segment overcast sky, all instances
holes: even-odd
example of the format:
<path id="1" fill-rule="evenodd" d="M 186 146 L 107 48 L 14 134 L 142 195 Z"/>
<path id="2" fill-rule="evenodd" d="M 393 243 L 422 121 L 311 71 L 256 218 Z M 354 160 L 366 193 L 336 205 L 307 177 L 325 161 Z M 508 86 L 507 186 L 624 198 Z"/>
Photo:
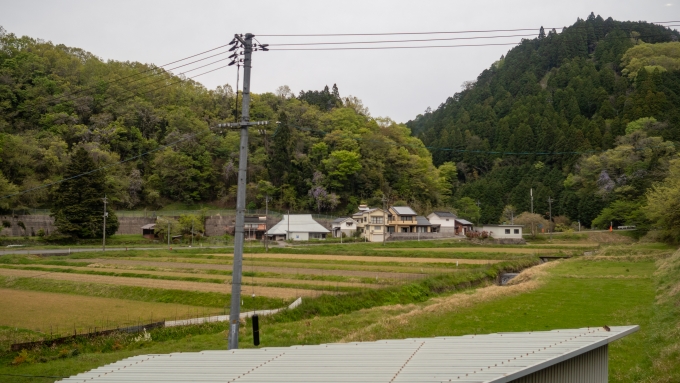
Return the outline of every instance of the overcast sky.
<path id="1" fill-rule="evenodd" d="M 680 18 L 680 1 L 674 0 L 541 0 L 429 1 L 421 0 L 263 1 L 165 0 L 161 1 L 23 0 L 0 0 L 0 24 L 9 32 L 82 48 L 104 59 L 137 61 L 161 65 L 229 42 L 235 33 L 274 34 L 416 32 L 532 28 L 559 28 L 573 24 L 578 17 L 586 18 L 590 12 L 619 20 L 669 21 Z M 398 50 L 283 52 L 255 52 L 253 62 L 252 92 L 274 92 L 281 85 L 287 85 L 297 94 L 300 90 L 319 89 L 337 82 L 341 96 L 354 95 L 363 100 L 373 116 L 387 116 L 399 122 L 407 122 L 429 106 L 434 109 L 461 88 L 463 81 L 472 80 L 508 50 L 511 46 L 488 46 L 459 48 Z M 337 38 L 263 37 L 258 38 L 261 43 L 282 43 L 371 40 L 376 37 L 351 37 Z M 195 79 L 211 89 L 224 83 L 235 84 L 236 68 L 230 67 Z M 422 38 L 417 36 L 387 36 L 379 39 Z M 516 42 L 520 37 L 496 40 L 492 42 Z M 466 44 L 459 41 L 445 41 L 438 44 Z M 467 44 L 485 42 L 477 40 Z"/>

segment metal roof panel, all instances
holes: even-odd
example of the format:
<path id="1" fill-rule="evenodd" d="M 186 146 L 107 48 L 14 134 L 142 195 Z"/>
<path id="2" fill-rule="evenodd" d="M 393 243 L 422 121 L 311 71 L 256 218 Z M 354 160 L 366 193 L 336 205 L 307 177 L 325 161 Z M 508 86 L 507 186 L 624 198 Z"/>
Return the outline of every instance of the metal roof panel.
<path id="1" fill-rule="evenodd" d="M 282 382 L 438 382 L 451 380 L 457 382 L 508 382 L 595 349 L 638 330 L 638 326 L 612 326 L 609 332 L 602 328 L 588 328 L 548 331 L 492 334 L 344 343 L 253 349 L 223 350 L 183 353 L 143 355 L 129 358 L 65 379 L 60 382 L 126 383 L 135 382 L 226 382 L 230 381 L 267 383 Z"/>

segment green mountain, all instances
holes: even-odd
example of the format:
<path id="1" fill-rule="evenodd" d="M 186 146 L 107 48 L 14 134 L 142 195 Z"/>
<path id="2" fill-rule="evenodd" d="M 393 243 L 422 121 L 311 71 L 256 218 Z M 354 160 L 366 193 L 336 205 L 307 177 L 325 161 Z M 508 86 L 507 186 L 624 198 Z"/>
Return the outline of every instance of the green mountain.
<path id="1" fill-rule="evenodd" d="M 103 61 L 90 52 L 28 37 L 19 37 L 0 28 L 0 209 L 0 213 L 19 208 L 52 208 L 57 186 L 44 187 L 62 179 L 78 148 L 84 148 L 104 173 L 106 186 L 102 191 L 116 209 L 153 209 L 169 205 L 206 203 L 224 207 L 235 207 L 238 160 L 239 132 L 212 129 L 217 123 L 234 121 L 236 99 L 234 91 L 227 84 L 211 91 L 192 80 L 175 76 L 161 68 L 136 62 Z M 361 101 L 353 97 L 341 97 L 338 87 L 302 92 L 296 98 L 285 85 L 278 92 L 252 95 L 251 120 L 280 121 L 269 126 L 266 136 L 252 128 L 249 151 L 247 200 L 250 208 L 263 207 L 266 194 L 273 198 L 269 207 L 296 211 L 337 212 L 353 211 L 361 200 L 382 204 L 381 198 L 385 193 L 393 202 L 401 199 L 423 209 L 439 203 L 440 193 L 437 169 L 433 166 L 430 154 L 405 126 L 386 119 L 372 119 Z M 186 75 L 194 75 L 220 66 L 212 65 Z M 212 59 L 182 69 L 208 64 Z"/>
<path id="2" fill-rule="evenodd" d="M 588 225 L 610 226 L 610 218 L 615 224 L 641 224 L 641 216 L 617 214 L 599 217 L 604 208 L 624 204 L 633 211 L 643 205 L 645 192 L 654 182 L 662 180 L 668 174 L 668 165 L 680 137 L 680 34 L 665 27 L 644 22 L 620 22 L 591 14 L 586 20 L 580 20 L 559 32 L 541 30 L 538 38 L 525 40 L 480 74 L 474 82 L 465 83 L 463 90 L 449 98 L 435 110 L 420 115 L 406 124 L 432 153 L 434 164 L 447 170 L 446 186 L 451 192 L 451 204 L 466 196 L 481 203 L 481 222 L 498 222 L 506 205 L 513 205 L 517 213 L 531 210 L 530 189 L 533 189 L 535 213 L 549 214 L 548 197 L 553 198 L 552 213 Z"/>

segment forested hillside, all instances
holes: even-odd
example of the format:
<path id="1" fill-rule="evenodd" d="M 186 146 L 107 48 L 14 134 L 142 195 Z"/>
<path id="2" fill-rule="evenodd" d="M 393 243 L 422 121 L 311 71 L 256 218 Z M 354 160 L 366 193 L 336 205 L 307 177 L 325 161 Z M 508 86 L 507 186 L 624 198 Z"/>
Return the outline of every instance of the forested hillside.
<path id="1" fill-rule="evenodd" d="M 530 210 L 530 189 L 533 188 L 535 212 L 547 217 L 549 196 L 554 199 L 553 213 L 583 224 L 609 227 L 610 222 L 642 225 L 646 220 L 644 212 L 645 194 L 652 185 L 666 177 L 680 137 L 680 45 L 677 31 L 644 22 L 620 22 L 592 15 L 560 31 L 541 31 L 538 38 L 524 41 L 479 75 L 476 81 L 465 83 L 461 91 L 448 99 L 433 111 L 429 110 L 406 124 L 432 152 L 434 163 L 442 169 L 455 201 L 465 196 L 480 202 L 482 222 L 498 222 L 506 205 L 513 205 L 516 213 Z"/>
<path id="2" fill-rule="evenodd" d="M 86 148 L 99 167 L 113 165 L 104 170 L 107 188 L 103 190 L 117 209 L 156 209 L 171 203 L 205 203 L 225 207 L 235 206 L 239 132 L 211 130 L 216 123 L 234 121 L 235 94 L 229 84 L 210 91 L 196 82 L 179 78 L 160 68 L 135 62 L 102 61 L 92 53 L 27 37 L 19 37 L 0 29 L 0 196 L 21 192 L 60 180 L 78 147 Z M 272 121 L 265 136 L 251 130 L 248 176 L 248 201 L 251 208 L 263 206 L 266 194 L 274 198 L 269 207 L 299 211 L 353 211 L 361 200 L 379 201 L 384 192 L 393 202 L 400 199 L 424 208 L 439 203 L 440 193 L 437 169 L 433 166 L 430 154 L 405 126 L 386 119 L 373 119 L 357 97 L 340 97 L 338 88 L 302 92 L 296 97 L 283 85 L 277 93 L 252 94 L 251 119 Z M 57 188 L 52 186 L 0 200 L 0 209 L 33 208 L 50 208 Z"/>
<path id="3" fill-rule="evenodd" d="M 669 216 L 668 200 L 680 199 L 677 145 L 680 139 L 680 34 L 665 27 L 643 22 L 620 22 L 593 15 L 559 31 L 542 31 L 537 39 L 525 40 L 433 111 L 429 110 L 404 126 L 385 118 L 373 118 L 358 97 L 342 96 L 338 85 L 293 93 L 283 85 L 274 93 L 252 94 L 251 120 L 271 120 L 266 133 L 251 129 L 247 206 L 261 208 L 269 195 L 272 208 L 345 214 L 354 211 L 360 202 L 380 207 L 384 195 L 390 204 L 409 204 L 422 214 L 437 208 L 454 208 L 461 217 L 484 223 L 504 222 L 530 209 L 529 189 L 533 189 L 535 212 L 547 219 L 550 196 L 556 222 L 567 226 L 570 220 L 606 228 L 609 223 L 666 228 L 680 227 L 680 214 Z M 116 209 L 155 209 L 175 203 L 233 207 L 235 203 L 239 132 L 214 130 L 216 123 L 234 121 L 236 97 L 229 84 L 210 91 L 192 79 L 176 76 L 160 67 L 136 62 L 103 61 L 92 53 L 27 37 L 19 37 L 0 29 L 0 198 L 0 210 L 53 207 L 57 186 L 41 187 L 61 180 L 77 148 L 85 149 L 105 175 L 105 192 Z"/>

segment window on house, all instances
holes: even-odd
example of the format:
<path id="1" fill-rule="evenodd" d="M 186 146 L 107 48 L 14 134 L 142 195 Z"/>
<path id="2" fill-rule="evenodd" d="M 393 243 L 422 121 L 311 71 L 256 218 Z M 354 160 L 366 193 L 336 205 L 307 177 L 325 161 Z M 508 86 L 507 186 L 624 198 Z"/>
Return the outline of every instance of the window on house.
<path id="1" fill-rule="evenodd" d="M 520 234 L 520 230 L 518 229 L 514 229 L 514 234 Z"/>
<path id="2" fill-rule="evenodd" d="M 374 224 L 383 224 L 384 222 L 384 217 L 378 217 L 375 216 L 371 217 L 371 223 Z"/>
<path id="3" fill-rule="evenodd" d="M 410 216 L 401 216 L 401 221 L 404 222 L 408 221 L 412 221 L 412 217 Z"/>
<path id="4" fill-rule="evenodd" d="M 353 225 L 352 222 L 346 222 L 346 226 L 351 227 Z"/>
<path id="5" fill-rule="evenodd" d="M 510 229 L 505 229 L 505 234 L 510 234 L 511 233 Z"/>

